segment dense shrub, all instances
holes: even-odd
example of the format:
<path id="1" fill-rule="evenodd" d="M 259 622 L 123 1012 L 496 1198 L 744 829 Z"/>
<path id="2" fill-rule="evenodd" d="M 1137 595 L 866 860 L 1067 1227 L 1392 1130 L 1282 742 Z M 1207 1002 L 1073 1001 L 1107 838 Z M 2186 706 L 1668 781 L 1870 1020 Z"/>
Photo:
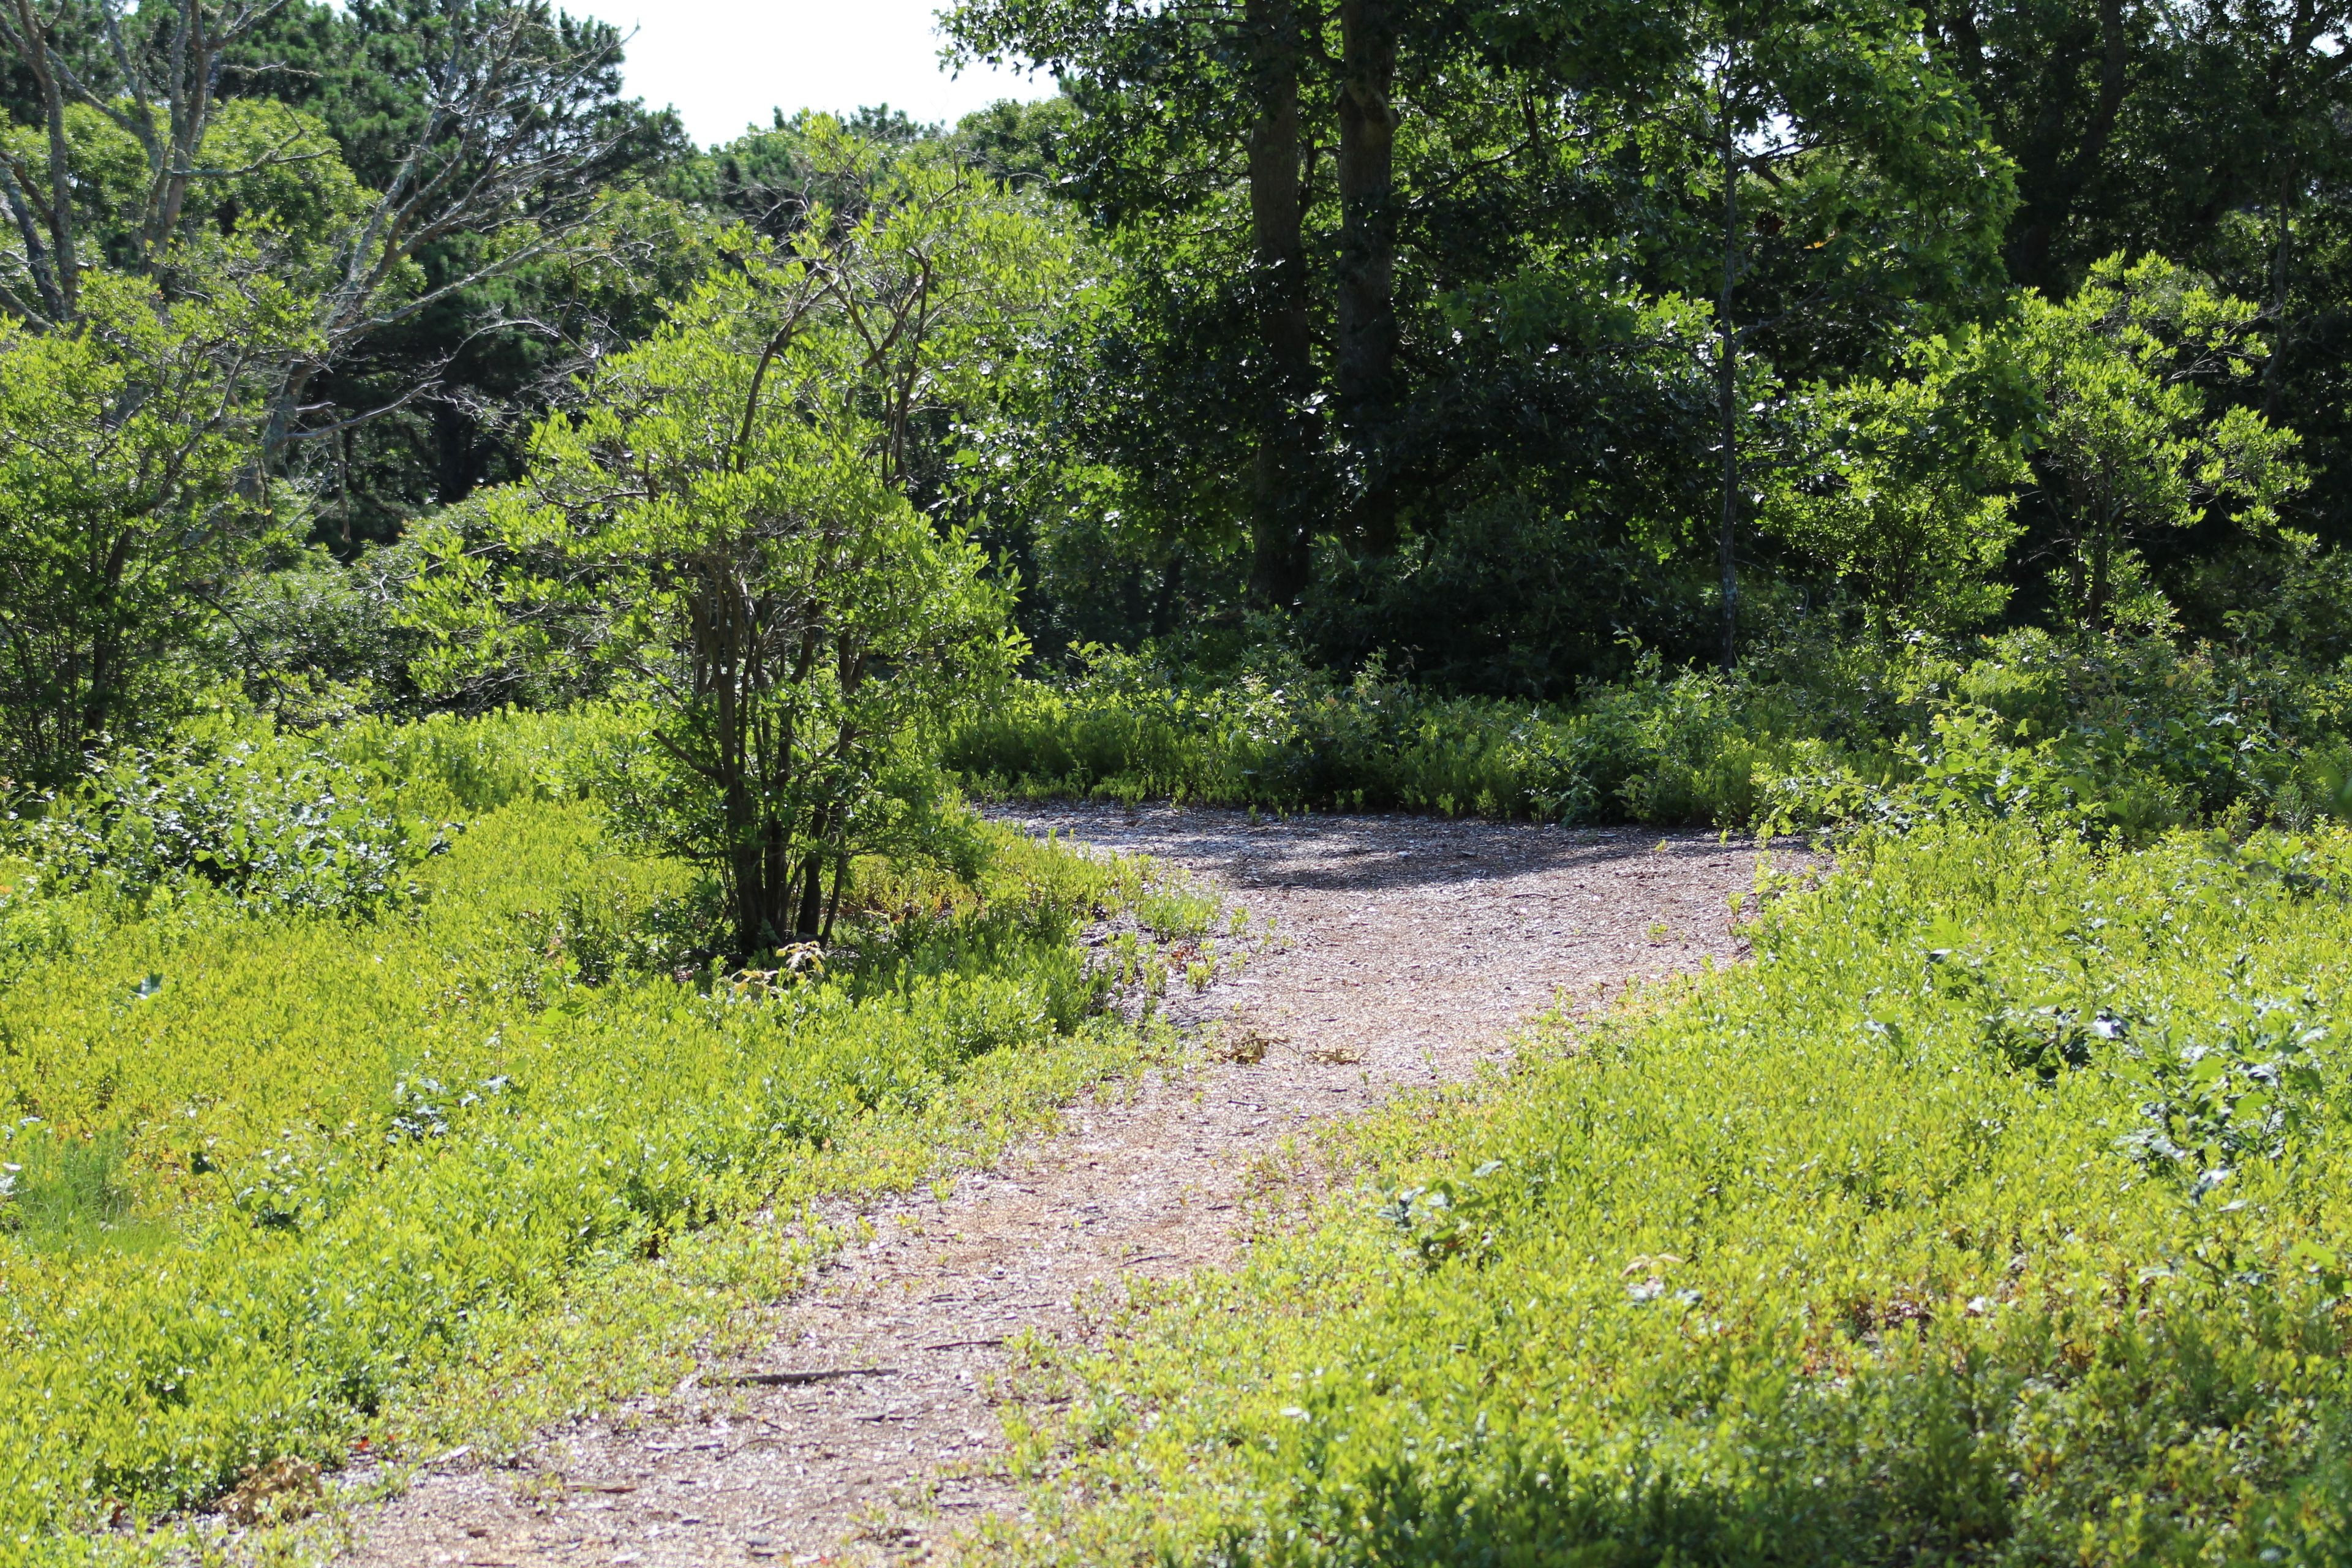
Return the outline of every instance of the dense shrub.
<path id="1" fill-rule="evenodd" d="M 1756 963 L 1695 981 L 1528 1055 L 1508 1079 L 1409 1102 L 1354 1135 L 1360 1184 L 1301 1231 L 1275 1227 L 1238 1273 L 1168 1283 L 1068 1370 L 1079 1384 L 1066 1423 L 1036 1435 L 1054 1480 L 1013 1555 L 1024 1561 L 1436 1564 L 2342 1563 L 2352 1552 L 2352 1108 L 2339 1016 L 2352 973 L 2352 837 L 2174 837 L 2130 853 L 2006 823 L 1858 841 L 1819 892 L 1773 902 L 1750 928 Z"/>
<path id="2" fill-rule="evenodd" d="M 357 910 L 404 891 L 416 863 L 447 843 L 434 825 L 404 817 L 358 770 L 334 756 L 256 731 L 228 738 L 184 742 L 158 750 L 125 749 L 98 761 L 83 782 L 68 794 L 46 797 L 23 837 L 42 881 L 67 890 L 98 886 L 129 898 L 205 881 L 251 910 Z"/>
<path id="3" fill-rule="evenodd" d="M 413 540 L 394 546 L 366 548 L 346 565 L 321 549 L 283 551 L 268 568 L 240 576 L 230 584 L 206 663 L 234 675 L 250 700 L 282 720 L 307 728 L 346 720 L 362 711 L 413 710 L 419 698 L 406 666 L 422 649 L 422 635 L 397 624 L 394 613 L 406 584 L 415 575 L 418 548 Z"/>
<path id="4" fill-rule="evenodd" d="M 945 761 L 982 792 L 1182 800 L 1284 810 L 1375 809 L 1732 827 L 1917 823 L 1953 816 L 2018 816 L 2135 840 L 2217 813 L 2299 826 L 2332 806 L 2351 755 L 2343 739 L 2352 710 L 2352 677 L 2207 647 L 2183 652 L 2163 638 L 2116 637 L 2074 644 L 2027 629 L 1979 640 L 1855 640 L 1809 633 L 1763 647 L 1738 671 L 1670 670 L 1654 656 L 1569 706 L 1433 696 L 1372 666 L 1349 681 L 1279 658 L 1217 680 L 1177 675 L 1137 656 L 1100 652 L 1078 679 L 1025 684 L 997 710 L 969 719 L 949 742 Z"/>

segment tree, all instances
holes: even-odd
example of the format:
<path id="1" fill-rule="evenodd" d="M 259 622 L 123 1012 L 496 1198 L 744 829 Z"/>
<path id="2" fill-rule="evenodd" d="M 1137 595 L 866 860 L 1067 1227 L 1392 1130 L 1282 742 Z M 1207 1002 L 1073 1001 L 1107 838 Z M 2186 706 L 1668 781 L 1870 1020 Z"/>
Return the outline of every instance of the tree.
<path id="1" fill-rule="evenodd" d="M 224 89 L 279 14 L 285 0 L 170 0 L 132 10 L 113 0 L 0 0 L 0 47 L 32 84 L 37 138 L 9 137 L 0 158 L 0 196 L 14 242 L 0 251 L 0 308 L 20 320 L 63 327 L 78 321 L 84 279 L 103 266 L 170 286 L 169 267 L 205 228 L 235 228 L 234 187 L 299 171 L 353 197 L 333 224 L 331 252 L 309 269 L 312 321 L 303 357 L 282 363 L 265 444 L 274 459 L 289 441 L 326 434 L 305 402 L 310 383 L 366 342 L 460 293 L 564 249 L 592 219 L 601 175 L 631 128 L 610 113 L 621 49 L 614 29 L 554 15 L 541 0 L 370 0 L 353 8 L 343 48 L 362 60 L 391 105 L 370 118 L 385 144 L 370 149 L 372 188 L 352 186 L 314 121 L 287 115 L 277 137 L 221 134 L 253 120 Z M 463 263 L 428 271 L 419 259 L 462 238 Z M 99 169 L 114 142 L 134 151 Z"/>
<path id="2" fill-rule="evenodd" d="M 445 687 L 551 662 L 593 660 L 652 705 L 648 746 L 619 777 L 618 826 L 639 842 L 713 868 L 725 886 L 742 952 L 828 932 L 850 855 L 884 835 L 909 798 L 889 783 L 911 740 L 1009 672 L 1020 643 L 1005 627 L 1010 597 L 961 532 L 927 519 L 908 497 L 925 423 L 979 413 L 1022 353 L 1032 322 L 1071 281 L 1049 225 L 945 156 L 914 156 L 878 168 L 872 148 L 834 134 L 831 173 L 868 183 L 856 217 L 813 206 L 787 245 L 709 280 L 648 343 L 613 360 L 592 379 L 583 410 L 541 423 L 524 479 L 488 495 L 476 534 L 445 527 L 413 614 L 438 640 L 425 672 Z"/>
<path id="3" fill-rule="evenodd" d="M 1063 153 L 1069 191 L 1106 229 L 1132 232 L 1158 227 L 1156 255 L 1137 255 L 1139 326 L 1120 346 L 1145 350 L 1141 370 L 1164 373 L 1155 426 L 1190 425 L 1171 446 L 1234 445 L 1248 476 L 1245 493 L 1252 597 L 1267 606 L 1290 605 L 1305 585 L 1320 489 L 1320 419 L 1306 233 L 1307 154 L 1301 100 L 1317 61 L 1323 8 L 1308 0 L 1255 0 L 1166 8 L 1123 3 L 1107 10 L 1055 0 L 970 0 L 950 15 L 950 32 L 975 58 L 1018 59 L 1055 70 L 1082 111 Z M 1171 227 L 1205 214 L 1245 237 L 1244 254 L 1204 291 L 1196 258 L 1170 253 Z M 1234 442 L 1233 413 L 1237 401 L 1247 429 Z M 1214 374 L 1201 376 L 1205 349 Z"/>
<path id="4" fill-rule="evenodd" d="M 2063 303 L 2028 295 L 2021 331 L 2020 357 L 2042 403 L 2032 460 L 2039 482 L 2036 552 L 2049 562 L 2061 611 L 2086 630 L 2104 630 L 2124 617 L 2147 618 L 2162 611 L 2143 584 L 2137 544 L 2218 512 L 2242 529 L 2274 524 L 2277 506 L 2307 482 L 2294 455 L 2298 437 L 2241 403 L 2211 408 L 2209 394 L 2252 380 L 2265 353 L 2255 305 L 2216 292 L 2205 279 L 2158 257 L 2132 263 L 2118 255 L 2094 266 L 2084 285 Z"/>
<path id="5" fill-rule="evenodd" d="M 268 511 L 256 461 L 277 365 L 317 344 L 301 296 L 268 277 L 176 265 L 171 298 L 153 283 L 111 272 L 87 272 L 77 281 L 75 321 L 45 329 L 0 320 L 0 766 L 17 783 L 58 783 L 105 737 L 142 727 L 200 617 L 246 557 Z"/>
<path id="6" fill-rule="evenodd" d="M 1868 341 L 1889 313 L 1911 313 L 1910 331 L 1934 326 L 1920 309 L 1966 311 L 1993 293 L 1996 247 L 2011 199 L 2006 167 L 1966 100 L 1921 57 L 1906 14 L 1849 0 L 1725 0 L 1700 12 L 1683 126 L 1713 163 L 1715 343 L 1721 658 L 1727 668 L 1736 660 L 1738 625 L 1737 535 L 1744 500 L 1740 457 L 1741 359 L 1754 342 L 1778 348 L 1787 369 L 1802 367 L 1790 347 L 1844 333 L 1866 357 L 1877 347 Z"/>
<path id="7" fill-rule="evenodd" d="M 2154 253 L 2208 276 L 2218 289 L 2263 305 L 2271 349 L 2258 378 L 2226 394 L 2298 430 L 2316 481 L 2294 503 L 2299 523 L 2339 542 L 2352 534 L 2352 14 L 2340 0 L 2232 0 L 2229 4 L 2161 5 L 2145 0 L 1945 0 L 1927 7 L 1928 36 L 1940 62 L 1964 83 L 2017 168 L 2021 205 L 2002 247 L 2011 279 L 2054 300 L 2069 296 L 2101 258 Z M 2200 574 L 2206 540 L 2189 531 L 2150 544 L 2149 565 L 2179 588 Z M 2198 629 L 2218 635 L 2223 625 L 2208 616 Z M 2220 597 L 2254 590 L 2261 574 Z"/>
<path id="8" fill-rule="evenodd" d="M 2234 212 L 2266 209 L 2274 225 L 2305 204 L 2343 159 L 2340 118 L 2352 104 L 2352 48 L 2347 46 L 2347 10 L 2338 0 L 2248 0 L 2230 5 L 2162 5 L 2138 0 L 1949 0 L 1927 9 L 1927 25 L 1940 62 L 1963 83 L 2017 167 L 2021 202 L 2004 247 L 2012 279 L 2054 298 L 2069 292 L 2094 262 L 2119 249 L 2159 249 L 2177 260 L 2197 262 Z"/>
<path id="9" fill-rule="evenodd" d="M 1638 424 L 1675 399 L 1633 389 L 1622 373 L 1630 346 L 1585 323 L 1634 296 L 1706 295 L 1717 304 L 1713 528 L 1725 626 L 1737 626 L 1730 545 L 1742 516 L 1737 411 L 1741 363 L 1809 380 L 1888 368 L 1899 338 L 1973 319 L 1995 296 L 2006 172 L 1964 99 L 1920 51 L 1914 16 L 1874 0 L 1700 0 L 1675 5 L 1381 0 L 1088 8 L 1060 0 L 968 0 L 954 23 L 973 52 L 1051 64 L 1085 115 L 1063 147 L 1067 185 L 1116 234 L 1130 308 L 1106 380 L 1144 384 L 1101 450 L 1117 468 L 1144 470 L 1185 519 L 1215 514 L 1230 490 L 1245 496 L 1255 598 L 1336 629 L 1345 616 L 1325 600 L 1356 594 L 1402 543 L 1415 560 L 1456 516 L 1553 516 L 1604 553 L 1631 548 L 1660 500 L 1620 484 L 1685 437 L 1686 418 Z M 1545 300 L 1547 274 L 1599 292 L 1559 316 L 1540 368 L 1497 363 L 1463 321 L 1493 299 Z M 1318 535 L 1359 559 L 1307 570 Z M 1203 452 L 1207 494 L 1173 483 Z"/>
<path id="10" fill-rule="evenodd" d="M 1763 488 L 1762 520 L 1769 531 L 1820 564 L 1887 624 L 1945 632 L 1970 630 L 1999 613 L 2010 594 L 2000 575 L 2018 531 L 2017 491 L 2032 476 L 2022 454 L 2033 396 L 2005 334 L 1969 332 L 1951 342 L 1937 335 L 1908 350 L 1902 374 L 1805 386 L 1777 412 L 1790 434 Z"/>

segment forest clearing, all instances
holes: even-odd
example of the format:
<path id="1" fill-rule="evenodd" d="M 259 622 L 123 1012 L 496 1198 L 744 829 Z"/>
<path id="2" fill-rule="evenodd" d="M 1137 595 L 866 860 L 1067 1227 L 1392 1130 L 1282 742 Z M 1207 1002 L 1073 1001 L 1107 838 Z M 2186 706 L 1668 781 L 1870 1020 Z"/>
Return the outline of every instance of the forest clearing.
<path id="1" fill-rule="evenodd" d="M 888 18 L 715 0 L 620 26 L 538 0 L 0 0 L 0 1566 L 942 1561 L 1013 1565 L 2337 1564 L 2352 1561 L 2352 1102 L 2344 1008 L 2352 929 L 2352 13 L 2332 0 L 1211 0 L 1191 5 L 957 0 L 924 22 L 941 69 L 1019 86 L 1002 100 L 783 104 L 711 141 L 709 101 L 650 101 L 637 67 L 681 26 L 740 78 L 756 22 L 858 93 Z"/>
<path id="2" fill-rule="evenodd" d="M 1313 1182 L 1298 1169 L 1317 1133 L 1407 1089 L 1464 1083 L 1507 1057 L 1505 1033 L 1557 994 L 1582 994 L 1732 953 L 1726 896 L 1753 885 L 1752 847 L 1415 819 L 1251 820 L 1231 814 L 1113 810 L 1023 815 L 1019 824 L 1199 872 L 1277 932 L 1197 991 L 1180 985 L 1165 1009 L 1171 1020 L 1206 1029 L 1205 1050 L 1081 1105 L 1063 1130 L 1021 1148 L 1006 1164 L 916 1193 L 871 1216 L 878 1235 L 820 1273 L 814 1289 L 724 1363 L 703 1363 L 667 1396 L 541 1439 L 509 1473 L 470 1469 L 428 1479 L 368 1523 L 356 1562 L 389 1563 L 487 1555 L 525 1563 L 632 1551 L 641 1562 L 688 1563 L 762 1556 L 883 1561 L 945 1550 L 990 1515 L 1022 1511 L 999 1430 L 1001 1387 L 1025 1342 L 1075 1346 L 1129 1277 L 1163 1280 L 1230 1263 L 1251 1232 L 1304 1204 Z"/>

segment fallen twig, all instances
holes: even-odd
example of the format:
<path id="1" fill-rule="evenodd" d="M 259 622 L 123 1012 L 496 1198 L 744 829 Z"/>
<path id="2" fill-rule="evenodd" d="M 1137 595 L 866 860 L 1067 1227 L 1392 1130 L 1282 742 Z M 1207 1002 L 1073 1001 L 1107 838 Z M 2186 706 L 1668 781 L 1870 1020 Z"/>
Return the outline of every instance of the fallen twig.
<path id="1" fill-rule="evenodd" d="M 861 1368 L 814 1369 L 712 1374 L 701 1380 L 709 1386 L 777 1386 L 804 1384 L 843 1378 L 898 1374 L 898 1369 L 886 1367 L 865 1367 Z"/>

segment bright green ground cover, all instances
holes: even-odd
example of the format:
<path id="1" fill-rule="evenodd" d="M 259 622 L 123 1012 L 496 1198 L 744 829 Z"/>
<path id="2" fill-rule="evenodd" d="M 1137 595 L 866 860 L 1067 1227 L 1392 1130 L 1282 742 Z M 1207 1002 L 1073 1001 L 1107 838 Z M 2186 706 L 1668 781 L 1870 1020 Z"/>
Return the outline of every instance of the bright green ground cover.
<path id="1" fill-rule="evenodd" d="M 809 1198 L 904 1186 L 992 1152 L 1096 1078 L 1136 1060 L 1143 1037 L 1097 1009 L 1108 977 L 1087 973 L 1073 933 L 1097 906 L 1129 904 L 1163 925 L 1204 922 L 1211 906 L 1008 833 L 982 838 L 978 880 L 866 869 L 859 962 L 821 982 L 744 986 L 673 972 L 696 902 L 682 869 L 614 854 L 572 778 L 587 720 L 514 718 L 355 729 L 320 742 L 221 742 L 202 766 L 123 764 L 106 786 L 140 808 L 37 837 L 48 862 L 17 867 L 0 912 L 0 1563 L 118 1561 L 163 1550 L 141 1527 L 217 1496 L 257 1464 L 288 1455 L 335 1468 L 360 1447 L 394 1455 L 519 1435 L 535 1421 L 677 1372 L 676 1355 L 743 1304 L 786 1289 L 823 1241 L 793 1226 Z M 175 850 L 189 815 L 243 823 L 236 853 L 191 870 Z"/>
<path id="2" fill-rule="evenodd" d="M 1821 891 L 1770 900 L 1752 930 L 1756 961 L 1625 1008 L 1593 1031 L 1557 1029 L 1510 1079 L 1409 1103 L 1351 1135 L 1361 1184 L 1300 1231 L 1263 1244 L 1237 1274 L 1174 1282 L 1140 1305 L 1107 1353 L 1040 1374 L 1076 1382 L 1068 1420 L 1029 1434 L 1041 1521 L 1005 1551 L 1022 1561 L 1328 1564 L 2341 1563 L 2352 1559 L 2352 1065 L 2341 1019 L 2352 977 L 2352 834 L 2230 841 L 2187 833 L 2128 853 L 1993 824 L 1853 845 Z"/>

